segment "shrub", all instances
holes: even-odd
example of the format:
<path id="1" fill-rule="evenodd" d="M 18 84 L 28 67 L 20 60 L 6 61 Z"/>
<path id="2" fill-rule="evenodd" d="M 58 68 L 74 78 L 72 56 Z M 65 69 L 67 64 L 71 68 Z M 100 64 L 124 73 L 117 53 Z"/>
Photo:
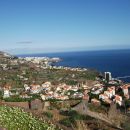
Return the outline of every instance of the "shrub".
<path id="1" fill-rule="evenodd" d="M 44 115 L 49 118 L 51 118 L 49 119 L 53 118 L 53 114 L 50 112 L 43 112 L 43 116 Z"/>
<path id="2" fill-rule="evenodd" d="M 69 118 L 71 121 L 78 120 L 85 120 L 90 119 L 88 120 L 94 119 L 92 117 L 84 115 L 79 114 L 78 112 L 74 110 L 69 110 L 71 111 L 60 111 L 60 114 L 65 116 L 69 116 Z"/>
<path id="3" fill-rule="evenodd" d="M 12 97 L 4 98 L 4 101 L 7 102 L 24 102 L 32 100 L 29 98 L 20 98 L 19 96 L 16 96 Z"/>
<path id="4" fill-rule="evenodd" d="M 63 126 L 71 127 L 72 123 L 73 122 L 69 119 L 71 118 L 67 118 L 60 120 L 59 123 L 65 125 Z"/>
<path id="5" fill-rule="evenodd" d="M 3 127 L 8 129 L 9 130 L 50 130 L 48 129 L 53 130 L 58 130 L 54 124 L 49 124 L 45 121 L 43 122 L 32 116 L 32 114 L 29 114 L 23 111 L 22 109 L 14 107 L 0 106 L 0 127 Z"/>

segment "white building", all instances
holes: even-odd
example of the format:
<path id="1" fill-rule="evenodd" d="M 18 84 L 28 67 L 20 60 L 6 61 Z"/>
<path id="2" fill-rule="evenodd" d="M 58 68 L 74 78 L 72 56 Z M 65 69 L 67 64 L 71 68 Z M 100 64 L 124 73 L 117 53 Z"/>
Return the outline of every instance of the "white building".
<path id="1" fill-rule="evenodd" d="M 104 91 L 104 95 L 105 94 L 110 98 L 113 96 L 111 92 L 107 91 Z"/>
<path id="2" fill-rule="evenodd" d="M 122 97 L 118 95 L 115 95 L 115 99 L 114 99 L 116 103 L 120 105 L 121 107 L 122 103 Z"/>
<path id="3" fill-rule="evenodd" d="M 6 90 L 5 88 L 3 98 L 7 98 L 10 97 L 10 92 L 7 88 Z"/>
<path id="4" fill-rule="evenodd" d="M 103 87 L 100 88 L 92 92 L 92 94 L 96 94 L 96 95 L 101 93 L 103 91 Z"/>
<path id="5" fill-rule="evenodd" d="M 99 99 L 106 100 L 104 99 L 109 99 L 109 97 L 105 94 L 100 94 L 99 97 Z"/>
<path id="6" fill-rule="evenodd" d="M 111 72 L 105 72 L 105 80 L 109 81 L 113 79 L 112 78 Z"/>
<path id="7" fill-rule="evenodd" d="M 46 96 L 42 94 L 40 94 L 41 97 L 44 102 L 46 100 Z"/>
<path id="8" fill-rule="evenodd" d="M 24 84 L 24 87 L 25 91 L 31 90 L 30 89 L 30 87 L 26 84 Z"/>
<path id="9" fill-rule="evenodd" d="M 34 94 L 39 93 L 42 89 L 42 87 L 40 85 L 32 84 L 30 88 L 31 88 L 30 91 L 30 92 Z"/>
<path id="10" fill-rule="evenodd" d="M 51 86 L 51 82 L 46 82 L 42 84 L 43 89 L 44 88 L 47 88 Z"/>

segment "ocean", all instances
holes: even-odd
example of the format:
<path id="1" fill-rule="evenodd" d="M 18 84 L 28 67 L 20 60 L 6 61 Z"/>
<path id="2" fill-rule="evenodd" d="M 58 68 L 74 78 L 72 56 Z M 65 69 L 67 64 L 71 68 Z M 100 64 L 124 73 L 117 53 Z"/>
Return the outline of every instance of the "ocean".
<path id="1" fill-rule="evenodd" d="M 62 61 L 57 63 L 56 64 L 56 65 L 61 66 L 77 67 L 81 67 L 95 69 L 103 73 L 104 72 L 108 71 L 112 73 L 112 77 L 117 78 L 115 77 L 119 77 L 130 76 L 130 50 L 106 50 L 102 51 L 83 51 L 71 52 L 53 53 L 34 54 L 27 55 L 23 54 L 24 55 L 17 55 L 20 56 L 24 57 L 27 56 L 33 56 L 40 57 L 44 56 L 53 57 L 58 57 L 62 59 Z M 130 82 L 130 77 L 126 78 L 122 78 L 120 79 L 126 82 Z"/>

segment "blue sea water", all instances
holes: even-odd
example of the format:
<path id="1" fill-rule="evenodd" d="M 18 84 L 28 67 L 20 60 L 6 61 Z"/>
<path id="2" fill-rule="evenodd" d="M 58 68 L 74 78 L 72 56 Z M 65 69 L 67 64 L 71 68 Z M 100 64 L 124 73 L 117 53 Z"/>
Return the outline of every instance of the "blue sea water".
<path id="1" fill-rule="evenodd" d="M 44 56 L 53 57 L 58 57 L 62 59 L 62 61 L 56 64 L 59 65 L 63 66 L 78 67 L 82 67 L 95 69 L 101 72 L 109 71 L 111 72 L 113 77 L 119 77 L 126 76 L 130 76 L 130 50 L 107 50 L 103 51 L 90 51 L 72 52 L 52 53 L 44 54 L 46 53 L 40 54 L 22 55 L 19 56 L 36 56 L 40 57 Z M 127 82 L 130 82 L 130 78 L 125 78 L 127 79 L 121 79 Z"/>

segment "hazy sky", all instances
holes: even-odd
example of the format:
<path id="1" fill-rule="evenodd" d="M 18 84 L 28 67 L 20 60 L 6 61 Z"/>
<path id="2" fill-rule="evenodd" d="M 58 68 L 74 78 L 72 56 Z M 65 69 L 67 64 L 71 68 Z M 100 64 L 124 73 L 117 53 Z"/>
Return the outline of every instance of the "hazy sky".
<path id="1" fill-rule="evenodd" d="M 130 0 L 0 0 L 0 50 L 8 51 L 14 53 L 27 53 L 48 52 L 71 51 L 80 50 L 111 49 L 130 48 Z"/>

